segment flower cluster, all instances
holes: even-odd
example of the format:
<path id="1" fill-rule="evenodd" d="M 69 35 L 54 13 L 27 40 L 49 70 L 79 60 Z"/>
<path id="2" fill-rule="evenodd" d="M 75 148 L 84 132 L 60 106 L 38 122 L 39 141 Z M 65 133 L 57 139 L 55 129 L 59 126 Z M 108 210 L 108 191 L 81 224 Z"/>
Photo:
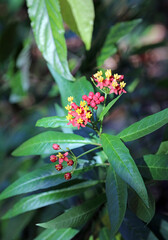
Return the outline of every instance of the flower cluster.
<path id="1" fill-rule="evenodd" d="M 58 159 L 59 164 L 56 164 L 55 167 L 57 171 L 61 171 L 63 169 L 63 165 L 61 164 L 65 161 L 66 162 L 68 166 L 72 166 L 74 163 L 75 162 L 71 159 L 68 159 L 68 152 L 65 152 L 63 155 L 60 151 L 57 155 L 51 155 L 50 157 L 50 161 L 52 162 L 56 162 Z M 71 179 L 71 173 L 65 173 L 64 178 L 67 180 Z M 54 150 L 60 150 L 60 146 L 57 144 L 53 144 L 53 146 L 52 146 Z"/>
<path id="2" fill-rule="evenodd" d="M 98 92 L 95 94 L 92 92 L 91 91 L 87 97 L 87 95 L 83 95 L 82 98 L 83 100 L 87 101 L 88 106 L 89 106 L 95 109 L 96 111 L 98 107 L 96 106 L 98 105 L 103 102 L 104 102 L 104 96 L 100 96 L 102 95 Z"/>
<path id="3" fill-rule="evenodd" d="M 107 70 L 105 73 L 105 78 L 101 75 L 103 75 L 102 71 L 99 71 L 92 76 L 92 77 L 97 84 L 96 86 L 102 89 L 106 91 L 107 89 L 109 94 L 114 93 L 117 95 L 122 93 L 126 93 L 126 90 L 125 92 L 124 88 L 126 85 L 127 84 L 123 81 L 124 79 L 124 75 L 118 75 L 117 73 L 113 75 L 112 74 L 111 70 Z"/>

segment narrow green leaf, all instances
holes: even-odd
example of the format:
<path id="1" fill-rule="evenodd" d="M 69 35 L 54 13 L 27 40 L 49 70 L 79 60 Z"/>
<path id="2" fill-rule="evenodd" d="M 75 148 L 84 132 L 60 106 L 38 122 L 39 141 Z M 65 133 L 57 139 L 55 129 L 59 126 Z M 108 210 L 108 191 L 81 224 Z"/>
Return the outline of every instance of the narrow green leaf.
<path id="1" fill-rule="evenodd" d="M 116 102 L 120 97 L 122 95 L 119 95 L 119 96 L 112 100 L 104 109 L 101 113 L 99 117 L 100 122 L 102 120 L 103 120 L 104 117 L 110 109 Z"/>
<path id="2" fill-rule="evenodd" d="M 54 230 L 56 229 L 48 229 L 44 230 L 41 234 L 34 239 L 35 240 L 71 240 L 79 231 L 80 230 L 69 228 L 65 228 L 67 229 L 61 228 L 63 229 Z"/>
<path id="3" fill-rule="evenodd" d="M 60 11 L 59 0 L 37 0 L 35 1 L 31 0 L 27 0 L 28 10 L 29 15 L 31 20 L 31 23 L 37 44 L 45 59 L 55 70 L 59 74 L 65 78 L 69 80 L 74 80 L 69 70 L 67 59 L 67 51 L 66 44 L 64 36 L 64 30 L 62 18 Z"/>
<path id="4" fill-rule="evenodd" d="M 129 211 L 127 211 L 126 215 L 120 229 L 120 231 L 124 239 L 125 240 L 159 240 L 154 234 L 145 224 Z"/>
<path id="5" fill-rule="evenodd" d="M 23 198 L 16 203 L 2 218 L 3 219 L 5 219 L 10 218 L 22 213 L 32 210 L 40 208 L 46 206 L 62 201 L 66 199 L 84 192 L 84 191 L 93 186 L 94 186 L 100 182 L 98 181 L 85 181 L 87 182 L 77 184 L 71 187 L 65 189 L 57 190 L 50 191 L 38 194 L 36 194 Z"/>
<path id="6" fill-rule="evenodd" d="M 168 141 L 165 141 L 161 143 L 157 152 L 157 154 L 166 154 L 167 156 L 168 152 Z"/>
<path id="7" fill-rule="evenodd" d="M 127 203 L 127 184 L 117 175 L 111 165 L 108 169 L 106 181 L 106 188 L 107 204 L 109 215 L 110 220 L 111 224 L 111 237 L 114 237 L 118 230 L 123 220 L 125 214 Z"/>
<path id="8" fill-rule="evenodd" d="M 67 181 L 64 178 L 64 174 L 71 171 L 73 167 L 68 167 L 64 168 L 59 172 L 55 170 L 54 164 L 50 163 L 52 164 L 47 164 L 44 166 L 30 173 L 29 173 L 22 177 L 17 180 L 4 190 L 0 195 L 0 200 L 24 193 L 31 192 L 41 189 L 45 189 L 54 186 L 55 186 Z M 80 164 L 73 174 L 72 179 L 76 178 L 77 177 L 84 172 L 88 171 L 97 166 L 98 165 L 92 164 L 94 165 L 87 166 L 87 164 L 83 163 L 84 164 Z"/>
<path id="9" fill-rule="evenodd" d="M 65 127 L 70 128 L 68 127 L 72 128 L 74 126 L 70 125 L 67 125 L 68 121 L 69 122 L 66 118 L 67 117 L 52 116 L 54 117 L 47 117 L 40 119 L 36 122 L 36 125 L 37 127 L 52 128 Z"/>
<path id="10" fill-rule="evenodd" d="M 67 0 L 61 1 L 63 0 L 59 0 L 64 21 L 65 21 L 72 31 L 73 31 L 82 39 L 85 44 L 87 50 L 89 50 L 91 45 L 92 34 L 93 30 L 94 12 L 94 8 L 93 1 L 91 0 L 80 1 L 76 0 Z M 82 10 L 82 15 L 81 13 Z"/>
<path id="11" fill-rule="evenodd" d="M 97 59 L 97 62 L 98 66 L 101 66 L 107 58 L 108 58 L 117 52 L 116 43 L 123 37 L 132 31 L 134 27 L 140 23 L 141 21 L 141 19 L 137 19 L 135 20 L 118 23 L 111 27 L 111 28 L 108 34 L 104 44 L 101 50 L 100 54 Z"/>
<path id="12" fill-rule="evenodd" d="M 88 144 L 98 145 L 97 143 L 93 142 L 89 139 L 86 139 L 78 135 L 74 134 L 66 133 L 52 131 L 48 131 L 39 134 L 31 138 L 22 144 L 15 150 L 12 153 L 13 156 L 19 156 L 36 155 L 49 154 L 56 153 L 56 152 L 52 147 L 53 144 L 56 143 L 61 145 L 61 148 L 66 150 L 66 148 L 73 149 Z"/>
<path id="13" fill-rule="evenodd" d="M 91 217 L 98 208 L 105 202 L 106 198 L 105 199 L 105 194 L 100 194 L 102 195 L 97 196 L 93 199 L 90 199 L 86 201 L 80 205 L 72 208 L 68 210 L 64 213 L 52 220 L 44 223 L 36 224 L 44 228 L 54 229 L 61 228 L 63 225 L 65 228 L 72 227 L 77 227 L 82 225 L 86 223 Z"/>
<path id="14" fill-rule="evenodd" d="M 148 197 L 146 189 L 142 178 L 135 163 L 130 154 L 128 149 L 126 147 L 118 137 L 106 134 L 102 134 L 101 136 L 101 140 L 104 151 L 106 154 L 108 158 L 108 160 L 118 175 L 135 190 L 147 206 L 148 206 Z"/>
<path id="15" fill-rule="evenodd" d="M 110 238 L 110 232 L 108 228 L 104 227 L 105 228 L 102 228 L 99 234 L 99 240 L 109 240 Z"/>
<path id="16" fill-rule="evenodd" d="M 128 201 L 128 205 L 130 210 L 135 213 L 137 217 L 148 224 L 152 219 L 155 213 L 155 201 L 153 197 L 150 193 L 148 193 L 149 199 L 149 208 L 146 207 L 146 206 L 136 193 L 132 191 L 130 191 Z"/>
<path id="17" fill-rule="evenodd" d="M 85 78 L 87 77 L 82 77 L 74 82 L 66 81 L 66 79 L 62 77 L 49 65 L 48 67 L 53 77 L 57 83 L 61 94 L 61 98 L 62 104 L 64 107 L 68 104 L 67 98 L 70 96 L 72 96 L 74 97 L 74 101 L 76 104 L 80 104 L 81 99 L 82 101 L 82 96 L 84 95 L 88 95 L 90 91 L 94 92 L 94 89 L 91 83 Z"/>
<path id="18" fill-rule="evenodd" d="M 149 116 L 131 125 L 130 126 L 119 133 L 118 136 L 119 137 L 124 141 L 130 141 L 135 140 L 144 136 L 148 134 L 153 132 L 161 127 L 167 123 L 168 123 L 168 108 Z"/>
<path id="19" fill-rule="evenodd" d="M 145 155 L 144 158 L 136 161 L 140 172 L 141 172 L 142 176 L 148 179 L 159 180 L 168 180 L 168 155 L 161 154 L 157 155 L 153 155 L 152 154 L 148 155 Z"/>

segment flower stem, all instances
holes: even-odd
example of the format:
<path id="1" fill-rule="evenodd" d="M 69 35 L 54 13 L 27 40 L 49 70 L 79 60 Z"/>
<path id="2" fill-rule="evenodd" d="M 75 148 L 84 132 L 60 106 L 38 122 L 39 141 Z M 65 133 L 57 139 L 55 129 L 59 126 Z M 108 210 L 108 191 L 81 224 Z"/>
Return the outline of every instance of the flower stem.
<path id="1" fill-rule="evenodd" d="M 100 146 L 96 147 L 92 149 L 85 152 L 77 157 L 77 159 L 84 155 L 85 155 L 91 152 L 100 148 L 101 148 L 103 147 Z"/>
<path id="2" fill-rule="evenodd" d="M 106 92 L 105 94 L 105 98 L 103 108 L 102 112 L 104 109 L 106 104 L 107 94 Z M 102 132 L 103 123 L 103 119 L 101 120 L 100 131 L 100 136 Z"/>

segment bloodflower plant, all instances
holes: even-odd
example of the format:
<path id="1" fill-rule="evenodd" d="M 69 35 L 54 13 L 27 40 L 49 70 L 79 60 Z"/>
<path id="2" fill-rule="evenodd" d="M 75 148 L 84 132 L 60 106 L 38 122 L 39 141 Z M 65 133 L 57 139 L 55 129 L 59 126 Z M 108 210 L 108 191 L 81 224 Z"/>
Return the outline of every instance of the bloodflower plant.
<path id="1" fill-rule="evenodd" d="M 103 120 L 97 118 L 97 114 L 98 106 L 102 103 L 104 103 L 103 108 L 104 110 L 106 106 L 105 102 L 106 104 L 107 95 L 113 93 L 117 95 L 120 95 L 127 92 L 124 89 L 126 84 L 123 80 L 125 75 L 120 75 L 116 74 L 112 75 L 111 70 L 106 70 L 104 78 L 102 71 L 99 71 L 93 75 L 91 79 L 95 86 L 106 96 L 102 96 L 100 92 L 92 93 L 94 92 L 89 92 L 88 97 L 87 95 L 83 95 L 79 105 L 74 101 L 74 96 L 69 96 L 67 100 L 68 100 L 68 104 L 65 108 L 68 112 L 66 118 L 69 122 L 68 121 L 67 125 L 73 125 L 73 127 L 77 127 L 78 131 L 82 127 L 89 127 L 93 129 L 100 137 L 102 130 L 102 124 Z M 61 171 L 64 167 L 62 165 L 65 161 L 67 166 L 74 166 L 71 172 L 65 173 L 64 178 L 67 180 L 71 179 L 73 173 L 77 165 L 77 160 L 80 156 L 76 157 L 70 149 L 71 154 L 62 149 L 59 145 L 55 143 L 52 146 L 54 150 L 60 150 L 66 153 L 59 152 L 57 155 L 50 155 L 50 161 L 55 163 L 58 159 L 59 164 L 56 164 L 55 167 L 57 171 Z M 71 159 L 68 159 L 67 155 L 70 155 Z M 96 149 L 90 150 L 92 151 Z"/>

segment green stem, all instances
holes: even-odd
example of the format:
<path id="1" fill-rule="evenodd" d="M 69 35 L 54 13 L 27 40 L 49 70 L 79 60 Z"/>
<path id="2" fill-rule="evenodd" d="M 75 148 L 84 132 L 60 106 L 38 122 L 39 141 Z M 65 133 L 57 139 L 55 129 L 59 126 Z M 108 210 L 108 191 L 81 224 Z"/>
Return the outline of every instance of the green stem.
<path id="1" fill-rule="evenodd" d="M 106 104 L 107 94 L 106 92 L 105 94 L 105 98 L 103 108 L 102 112 L 104 109 Z M 103 123 L 103 119 L 101 120 L 100 131 L 100 136 L 102 132 Z"/>
<path id="2" fill-rule="evenodd" d="M 98 147 L 96 147 L 92 149 L 85 152 L 77 157 L 77 159 L 84 155 L 85 155 L 91 152 L 100 148 L 103 148 L 100 146 Z"/>

